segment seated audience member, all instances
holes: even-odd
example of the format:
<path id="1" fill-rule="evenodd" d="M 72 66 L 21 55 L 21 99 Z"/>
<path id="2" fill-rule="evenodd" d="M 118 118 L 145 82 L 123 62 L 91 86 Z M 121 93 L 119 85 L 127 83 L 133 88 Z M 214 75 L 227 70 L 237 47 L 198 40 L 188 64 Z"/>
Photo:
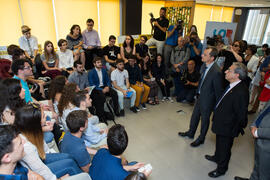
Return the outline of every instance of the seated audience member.
<path id="1" fill-rule="evenodd" d="M 112 84 L 118 95 L 118 99 L 120 110 L 120 116 L 124 116 L 125 115 L 124 108 L 124 98 L 128 96 L 131 100 L 130 101 L 130 110 L 134 112 L 135 113 L 137 113 L 137 110 L 135 106 L 136 95 L 136 91 L 130 87 L 128 71 L 124 69 L 124 61 L 118 59 L 116 62 L 117 69 L 114 70 L 111 74 L 111 78 Z M 130 94 L 132 95 L 127 95 Z"/>
<path id="2" fill-rule="evenodd" d="M 86 146 L 83 139 L 81 138 L 83 134 L 83 132 L 87 129 L 88 123 L 88 114 L 86 111 L 80 110 L 75 110 L 70 113 L 67 117 L 67 125 L 70 131 L 65 134 L 62 142 L 61 143 L 60 148 L 62 153 L 66 153 L 70 155 L 76 162 L 83 171 L 88 173 L 89 172 L 89 168 L 91 164 L 91 160 L 90 153 L 95 155 L 95 151 L 87 147 Z"/>
<path id="3" fill-rule="evenodd" d="M 94 21 L 93 19 L 89 19 L 86 21 L 87 29 L 82 32 L 83 40 L 83 47 L 85 51 L 86 60 L 85 65 L 85 69 L 88 70 L 93 68 L 93 64 L 92 62 L 94 57 L 97 56 L 102 57 L 102 53 L 101 44 L 98 32 L 97 31 L 93 29 L 94 25 Z"/>
<path id="4" fill-rule="evenodd" d="M 13 61 L 20 59 L 25 59 L 26 58 L 25 51 L 20 48 L 17 48 L 13 50 L 12 58 L 12 62 Z M 32 61 L 31 64 L 32 66 Z M 29 62 L 30 64 L 30 61 Z"/>
<path id="5" fill-rule="evenodd" d="M 146 85 L 150 87 L 150 90 L 148 98 L 148 103 L 152 105 L 159 104 L 158 93 L 158 85 L 154 78 L 153 77 L 151 71 L 151 66 L 150 57 L 151 56 L 147 55 L 146 56 L 145 55 L 139 65 L 140 68 L 142 73 L 143 81 Z"/>
<path id="6" fill-rule="evenodd" d="M 21 28 L 21 29 L 23 36 L 19 38 L 19 45 L 21 49 L 23 49 L 27 58 L 31 59 L 31 60 L 34 65 L 35 62 L 35 57 L 37 56 L 38 52 L 38 42 L 36 37 L 32 35 L 31 34 L 31 30 L 28 26 L 24 25 Z"/>
<path id="7" fill-rule="evenodd" d="M 121 59 L 120 52 L 120 47 L 116 46 L 115 47 L 116 37 L 112 35 L 109 38 L 109 44 L 104 47 L 103 50 L 103 54 L 106 62 L 106 66 L 107 70 L 112 71 L 116 68 L 116 61 L 117 59 Z"/>
<path id="8" fill-rule="evenodd" d="M 196 95 L 196 91 L 198 86 L 200 77 L 200 73 L 195 69 L 195 61 L 193 60 L 189 60 L 187 64 L 187 69 L 183 74 L 181 77 L 181 80 L 184 85 L 184 87 L 180 92 L 177 98 L 177 101 L 180 102 L 188 102 L 189 104 L 193 104 L 195 95 Z"/>
<path id="9" fill-rule="evenodd" d="M 42 128 L 46 123 L 44 112 L 39 107 L 35 107 L 31 104 L 23 107 L 17 110 L 15 116 L 15 120 L 14 124 L 16 128 L 20 131 L 20 137 L 25 141 L 24 146 L 24 150 L 25 154 L 20 163 L 25 167 L 43 176 L 45 180 L 50 180 L 62 177 L 66 175 L 74 175 L 80 173 L 81 171 L 74 160 L 67 154 L 57 153 L 50 153 L 52 152 L 44 141 L 43 136 Z"/>
<path id="10" fill-rule="evenodd" d="M 183 37 L 178 37 L 178 46 L 177 46 L 172 50 L 171 57 L 172 70 L 172 74 L 174 81 L 175 89 L 174 94 L 177 96 L 183 88 L 183 83 L 181 82 L 179 77 L 182 76 L 184 70 L 186 70 L 187 66 L 187 61 L 189 60 L 190 56 L 190 48 L 188 48 L 185 46 L 185 42 Z"/>
<path id="11" fill-rule="evenodd" d="M 40 58 L 42 61 L 42 63 L 46 71 L 44 72 L 42 72 L 44 76 L 47 76 L 51 78 L 52 79 L 54 79 L 56 76 L 61 75 L 61 71 L 62 71 L 59 67 L 59 58 L 58 54 L 55 53 L 54 47 L 52 42 L 50 41 L 46 41 L 44 44 L 44 52 L 40 57 Z"/>
<path id="12" fill-rule="evenodd" d="M 78 61 L 75 61 L 73 65 L 74 69 L 74 71 L 70 76 L 69 74 L 68 81 L 68 82 L 77 84 L 80 90 L 82 90 L 87 89 L 89 92 L 90 88 L 89 85 L 88 76 L 86 72 L 84 71 L 83 64 L 80 60 L 76 60 Z"/>
<path id="13" fill-rule="evenodd" d="M 107 139 L 108 149 L 104 148 L 99 149 L 98 151 L 93 158 L 91 167 L 90 168 L 90 175 L 93 180 L 123 180 L 132 172 L 130 171 L 135 171 L 139 169 L 141 167 L 145 165 L 141 163 L 137 163 L 133 165 L 123 164 L 122 165 L 121 158 L 121 157 L 126 149 L 128 144 L 128 137 L 127 133 L 122 125 L 118 124 L 113 126 L 109 129 L 109 130 Z"/>
<path id="14" fill-rule="evenodd" d="M 178 42 L 178 37 L 183 36 L 183 28 L 182 26 L 183 22 L 182 20 L 178 20 L 175 24 L 170 25 L 167 32 L 167 36 L 164 47 L 164 63 L 166 72 L 168 75 L 169 69 L 171 66 L 170 59 L 173 48 L 177 46 Z"/>
<path id="15" fill-rule="evenodd" d="M 198 70 L 201 67 L 202 63 L 201 58 L 202 50 L 203 46 L 198 37 L 198 36 L 197 32 L 191 32 L 190 35 L 189 41 L 187 45 L 187 46 L 190 50 L 190 59 L 196 60 L 195 61 L 197 68 Z"/>
<path id="16" fill-rule="evenodd" d="M 172 102 L 173 102 L 172 98 L 170 96 L 170 85 L 166 78 L 165 69 L 165 67 L 162 55 L 161 54 L 157 54 L 156 60 L 152 65 L 151 70 L 152 74 L 160 88 L 163 96 L 162 101 L 168 100 Z"/>
<path id="17" fill-rule="evenodd" d="M 122 60 L 124 60 L 125 65 L 127 62 L 128 64 L 128 59 L 134 56 L 136 53 L 134 45 L 134 40 L 132 36 L 131 35 L 127 35 L 123 44 L 120 48 L 120 52 Z"/>
<path id="18" fill-rule="evenodd" d="M 112 90 L 110 79 L 106 71 L 102 66 L 102 59 L 99 57 L 95 57 L 93 61 L 95 68 L 94 68 L 89 72 L 88 77 L 89 82 L 90 86 L 94 86 L 94 88 L 91 93 L 91 99 L 93 99 L 93 104 L 96 109 L 96 113 L 99 118 L 101 122 L 106 122 L 107 119 L 113 119 L 112 114 L 104 111 L 104 104 L 106 100 L 106 96 L 108 96 L 112 98 L 113 105 L 115 114 L 119 117 L 119 106 L 117 93 L 113 88 Z"/>
<path id="19" fill-rule="evenodd" d="M 24 154 L 24 143 L 25 143 L 19 135 L 18 137 L 18 132 L 13 126 L 9 125 L 0 125 L 0 179 L 7 180 L 11 179 L 18 180 L 43 180 L 43 178 L 38 174 L 24 167 L 19 163 L 18 162 L 23 158 Z"/>
<path id="20" fill-rule="evenodd" d="M 66 124 L 66 118 L 71 111 L 72 111 L 73 107 L 72 102 L 75 96 L 76 92 L 80 91 L 79 90 L 76 84 L 72 83 L 69 83 L 64 86 L 64 87 L 61 94 L 60 100 L 57 107 L 58 109 L 59 117 L 59 121 L 60 125 L 64 130 L 65 132 L 68 131 L 68 128 Z"/>
<path id="21" fill-rule="evenodd" d="M 148 54 L 148 46 L 145 44 L 147 40 L 147 37 L 145 36 L 141 36 L 140 39 L 140 43 L 136 44 L 135 47 L 136 53 L 136 57 L 138 61 L 137 63 L 139 64 L 142 61 L 146 54 Z"/>
<path id="22" fill-rule="evenodd" d="M 85 144 L 87 147 L 96 148 L 107 144 L 107 138 L 106 140 L 107 134 L 107 126 L 103 123 L 99 123 L 99 120 L 97 116 L 93 116 L 92 114 L 88 113 L 88 125 L 86 129 L 83 133 L 82 139 L 83 137 Z M 88 108 L 92 106 L 92 101 L 87 91 L 84 90 L 82 91 L 77 92 L 74 98 L 73 103 L 76 107 L 73 108 L 73 110 L 81 110 L 88 111 Z"/>
<path id="23" fill-rule="evenodd" d="M 129 81 L 131 85 L 131 86 L 136 92 L 136 96 L 135 107 L 137 111 L 140 111 L 139 108 L 140 103 L 142 107 L 144 109 L 146 109 L 146 105 L 144 104 L 148 101 L 147 100 L 150 90 L 150 88 L 146 85 L 143 82 L 142 74 L 140 69 L 138 65 L 136 63 L 135 56 L 134 56 L 127 60 L 130 61 L 126 64 L 125 68 L 128 72 L 129 76 Z M 142 100 L 141 98 L 142 96 Z"/>
<path id="24" fill-rule="evenodd" d="M 3 79 L 12 77 L 11 71 L 11 67 L 12 61 L 8 59 L 0 59 L 0 79 Z"/>
<path id="25" fill-rule="evenodd" d="M 59 57 L 59 68 L 60 68 L 65 71 L 68 71 L 70 74 L 73 70 L 73 62 L 74 64 L 73 54 L 71 50 L 69 49 L 67 49 L 67 41 L 63 39 L 61 39 L 58 41 L 58 45 L 60 49 L 59 53 L 58 51 L 57 53 Z"/>
<path id="26" fill-rule="evenodd" d="M 23 90 L 24 88 L 25 94 L 25 102 L 27 103 L 32 102 L 39 103 L 36 100 L 31 97 L 31 92 L 30 92 L 28 84 L 26 80 L 29 77 L 33 75 L 31 66 L 30 65 L 28 60 L 24 59 L 18 59 L 20 60 L 13 61 L 11 68 L 12 68 L 12 72 L 14 73 L 14 77 L 13 78 L 20 80 Z"/>
<path id="27" fill-rule="evenodd" d="M 51 81 L 48 92 L 49 100 L 49 105 L 53 107 L 53 115 L 57 121 L 57 117 L 59 112 L 57 107 L 60 101 L 60 100 L 64 87 L 67 83 L 68 82 L 65 76 L 59 75 L 61 76 L 58 76 L 54 79 Z"/>
<path id="28" fill-rule="evenodd" d="M 85 54 L 83 48 L 83 38 L 81 32 L 80 26 L 78 25 L 73 25 L 70 30 L 70 33 L 66 36 L 67 44 L 67 48 L 73 51 L 74 59 L 76 61 L 80 59 L 82 61 L 83 65 L 84 68 L 85 64 Z M 71 65 L 70 67 L 72 67 Z"/>
<path id="29" fill-rule="evenodd" d="M 157 52 L 158 54 L 162 54 L 163 53 L 163 49 L 165 42 L 166 36 L 166 32 L 169 25 L 169 21 L 166 17 L 166 9 L 165 7 L 161 7 L 159 13 L 160 17 L 153 20 L 151 18 L 150 23 L 153 31 L 153 37 L 149 39 L 146 43 L 147 46 L 149 47 L 155 45 L 157 48 Z M 152 35 L 152 32 L 151 33 Z"/>
<path id="30" fill-rule="evenodd" d="M 125 180 L 147 180 L 147 177 L 144 173 L 140 172 L 136 171 L 138 172 L 133 172 L 126 177 Z"/>
<path id="31" fill-rule="evenodd" d="M 258 66 L 259 60 L 259 59 L 256 55 L 257 49 L 256 45 L 250 45 L 247 48 L 246 52 L 245 50 L 245 58 L 243 62 L 245 64 L 246 64 L 248 71 L 248 88 L 249 86 L 249 85 L 252 79 L 253 79 Z"/>
<path id="32" fill-rule="evenodd" d="M 16 49 L 20 49 L 20 47 L 18 45 L 12 44 L 7 47 L 7 52 L 9 56 L 7 59 L 11 61 L 12 61 L 12 57 L 14 53 L 15 48 Z"/>
<path id="33" fill-rule="evenodd" d="M 20 80 L 16 79 L 12 79 L 8 78 L 9 79 L 5 79 L 1 84 L 1 99 L 0 103 L 1 123 L 6 124 L 13 124 L 14 122 L 15 116 L 14 116 L 17 109 L 23 107 L 25 104 L 25 100 L 24 102 L 25 96 L 25 92 L 21 85 Z"/>
<path id="34" fill-rule="evenodd" d="M 265 51 L 268 49 L 268 44 L 263 44 L 262 47 L 257 49 L 257 53 L 256 54 L 259 58 L 264 56 Z"/>

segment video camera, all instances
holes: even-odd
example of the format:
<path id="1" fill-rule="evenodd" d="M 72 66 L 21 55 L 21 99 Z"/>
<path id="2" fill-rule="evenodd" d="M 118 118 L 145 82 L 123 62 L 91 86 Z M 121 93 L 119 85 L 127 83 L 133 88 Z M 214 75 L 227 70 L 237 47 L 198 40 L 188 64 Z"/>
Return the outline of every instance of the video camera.
<path id="1" fill-rule="evenodd" d="M 183 29 L 183 20 L 179 19 L 177 22 L 177 26 L 176 30 L 178 31 Z"/>
<path id="2" fill-rule="evenodd" d="M 151 18 L 150 21 L 153 22 L 157 20 L 155 19 L 153 13 L 152 12 L 150 13 L 149 14 Z"/>

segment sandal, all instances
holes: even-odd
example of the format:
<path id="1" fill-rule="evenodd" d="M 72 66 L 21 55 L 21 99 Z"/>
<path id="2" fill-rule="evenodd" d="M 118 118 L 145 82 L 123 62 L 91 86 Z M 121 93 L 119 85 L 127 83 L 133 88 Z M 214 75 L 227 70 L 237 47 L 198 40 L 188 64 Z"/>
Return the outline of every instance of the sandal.
<path id="1" fill-rule="evenodd" d="M 149 98 L 147 103 L 151 105 L 155 105 L 155 102 Z"/>
<path id="2" fill-rule="evenodd" d="M 158 97 L 155 97 L 155 104 L 159 104 L 159 100 Z"/>

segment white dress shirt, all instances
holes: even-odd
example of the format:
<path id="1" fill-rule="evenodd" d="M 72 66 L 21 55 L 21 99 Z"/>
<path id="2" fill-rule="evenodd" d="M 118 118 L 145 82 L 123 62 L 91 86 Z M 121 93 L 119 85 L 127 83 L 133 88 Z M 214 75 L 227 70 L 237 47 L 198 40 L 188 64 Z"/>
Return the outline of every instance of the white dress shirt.
<path id="1" fill-rule="evenodd" d="M 27 52 L 29 56 L 31 55 L 31 51 L 28 44 L 27 40 L 25 36 L 23 36 L 19 38 L 19 44 L 20 48 Z M 34 50 L 38 50 L 38 42 L 36 37 L 31 35 L 32 36 L 28 39 L 30 44 L 31 50 L 32 48 L 32 53 L 34 53 Z"/>
<path id="2" fill-rule="evenodd" d="M 99 87 L 103 86 L 103 78 L 101 68 L 100 70 L 96 68 L 95 69 L 97 72 L 99 80 Z"/>
<path id="3" fill-rule="evenodd" d="M 59 57 L 59 68 L 68 68 L 73 67 L 74 60 L 73 57 L 73 52 L 70 50 L 68 49 L 67 48 L 65 52 L 60 51 L 58 52 L 57 53 Z"/>

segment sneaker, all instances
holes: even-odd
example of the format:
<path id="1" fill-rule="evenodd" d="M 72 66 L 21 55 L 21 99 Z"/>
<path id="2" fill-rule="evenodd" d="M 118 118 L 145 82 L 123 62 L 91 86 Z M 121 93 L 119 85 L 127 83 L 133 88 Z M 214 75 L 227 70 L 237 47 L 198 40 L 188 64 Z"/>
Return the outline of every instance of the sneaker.
<path id="1" fill-rule="evenodd" d="M 121 117 L 125 116 L 125 112 L 123 108 L 121 111 L 120 109 L 120 116 L 123 116 Z"/>
<path id="2" fill-rule="evenodd" d="M 171 97 L 167 97 L 167 98 L 172 104 L 174 102 L 172 98 Z"/>
<path id="3" fill-rule="evenodd" d="M 130 109 L 132 112 L 137 113 L 137 110 L 135 106 L 131 107 Z"/>
<path id="4" fill-rule="evenodd" d="M 168 98 L 164 97 L 162 98 L 162 102 L 163 102 Z"/>
<path id="5" fill-rule="evenodd" d="M 139 107 L 137 107 L 135 106 L 137 112 L 141 112 L 140 111 Z"/>
<path id="6" fill-rule="evenodd" d="M 147 109 L 145 103 L 142 103 L 141 105 L 143 110 L 146 110 Z"/>

